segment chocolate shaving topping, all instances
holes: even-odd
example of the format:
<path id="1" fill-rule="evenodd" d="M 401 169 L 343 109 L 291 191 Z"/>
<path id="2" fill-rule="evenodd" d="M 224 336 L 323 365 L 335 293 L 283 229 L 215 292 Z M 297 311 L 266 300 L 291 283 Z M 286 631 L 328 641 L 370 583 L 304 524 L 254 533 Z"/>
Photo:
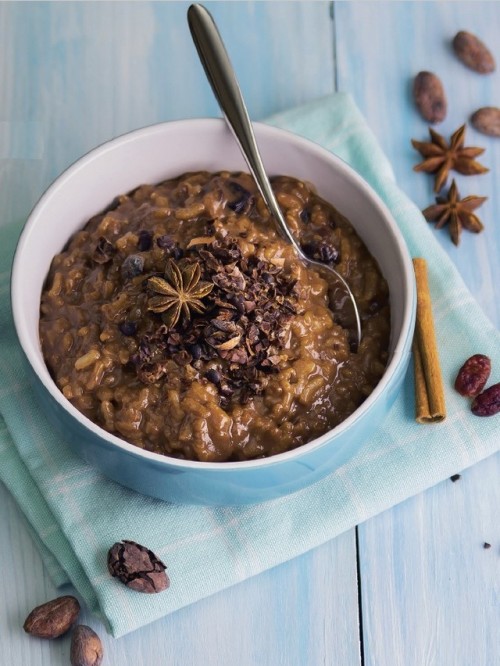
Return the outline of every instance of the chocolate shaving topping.
<path id="1" fill-rule="evenodd" d="M 139 339 L 138 350 L 132 359 L 138 378 L 145 383 L 154 383 L 168 374 L 169 363 L 185 366 L 190 364 L 217 388 L 221 405 L 226 407 L 233 402 L 246 403 L 251 396 L 261 394 L 266 384 L 268 374 L 279 370 L 285 358 L 281 353 L 286 340 L 286 324 L 297 311 L 296 280 L 290 278 L 284 269 L 254 255 L 244 257 L 235 239 L 219 232 L 210 244 L 194 244 L 176 266 L 180 275 L 190 275 L 195 264 L 200 273 L 201 284 L 212 285 L 212 289 L 204 288 L 201 307 L 191 311 L 189 317 L 181 314 L 177 320 L 163 321 L 154 311 L 149 313 L 156 325 Z M 165 246 L 167 261 L 171 263 L 176 249 L 171 243 L 156 240 L 158 247 Z M 144 283 L 154 287 L 160 281 L 156 278 L 150 278 Z"/>

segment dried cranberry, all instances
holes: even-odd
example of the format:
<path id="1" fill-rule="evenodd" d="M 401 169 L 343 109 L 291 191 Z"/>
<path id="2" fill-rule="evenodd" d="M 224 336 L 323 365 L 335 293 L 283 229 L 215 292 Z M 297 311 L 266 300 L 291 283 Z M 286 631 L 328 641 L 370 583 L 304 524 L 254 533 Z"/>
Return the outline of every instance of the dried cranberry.
<path id="1" fill-rule="evenodd" d="M 455 383 L 455 388 L 462 396 L 473 397 L 479 394 L 485 386 L 491 371 L 491 361 L 487 356 L 480 354 L 475 354 L 468 359 L 462 366 L 459 371 Z"/>
<path id="2" fill-rule="evenodd" d="M 141 230 L 139 233 L 137 246 L 140 251 L 147 251 L 150 249 L 152 242 L 152 232 L 145 230 Z"/>
<path id="3" fill-rule="evenodd" d="M 474 400 L 471 407 L 472 412 L 477 416 L 492 416 L 500 412 L 500 382 L 491 386 L 477 396 Z"/>

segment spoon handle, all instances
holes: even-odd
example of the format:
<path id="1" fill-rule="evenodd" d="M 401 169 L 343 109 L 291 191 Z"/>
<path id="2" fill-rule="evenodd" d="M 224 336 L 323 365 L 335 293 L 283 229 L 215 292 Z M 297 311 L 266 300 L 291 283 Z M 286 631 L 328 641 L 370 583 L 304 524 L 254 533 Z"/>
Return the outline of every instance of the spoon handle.
<path id="1" fill-rule="evenodd" d="M 236 76 L 219 32 L 210 13 L 202 5 L 194 4 L 188 8 L 188 24 L 200 59 L 215 96 L 238 143 L 260 192 L 267 204 L 286 239 L 293 245 L 302 257 L 302 254 L 285 221 L 269 182 L 256 141 L 251 123 Z"/>
<path id="2" fill-rule="evenodd" d="M 237 79 L 223 42 L 213 18 L 206 8 L 199 4 L 192 4 L 187 11 L 189 28 L 200 59 L 215 96 L 230 128 L 242 152 L 259 190 L 279 229 L 284 237 L 294 248 L 298 256 L 308 265 L 313 266 L 323 274 L 328 273 L 329 277 L 335 276 L 337 283 L 341 285 L 342 296 L 337 306 L 338 314 L 342 314 L 347 326 L 354 334 L 353 345 L 356 350 L 361 340 L 361 323 L 356 301 L 345 279 L 333 268 L 309 259 L 291 233 L 277 201 L 264 168 L 253 130 Z"/>

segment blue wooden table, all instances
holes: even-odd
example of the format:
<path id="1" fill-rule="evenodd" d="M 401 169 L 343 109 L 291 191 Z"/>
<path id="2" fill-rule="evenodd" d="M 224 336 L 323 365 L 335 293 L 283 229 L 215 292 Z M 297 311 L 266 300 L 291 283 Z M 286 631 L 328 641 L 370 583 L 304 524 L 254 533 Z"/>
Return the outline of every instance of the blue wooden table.
<path id="1" fill-rule="evenodd" d="M 107 665 L 254 666 L 494 666 L 500 664 L 500 455 L 464 471 L 459 482 L 446 481 L 357 527 L 310 553 L 176 613 L 118 641 L 106 636 L 103 627 L 86 613 L 83 618 L 103 636 Z M 71 162 L 98 143 L 136 127 L 173 118 L 219 115 L 190 39 L 185 18 L 188 3 L 114 2 L 85 3 L 0 2 L 0 223 L 22 222 L 46 186 Z M 496 2 L 256 2 L 207 2 L 225 39 L 254 120 L 337 90 L 351 92 L 394 166 L 400 185 L 421 208 L 433 202 L 430 178 L 412 172 L 417 156 L 410 147 L 410 137 L 424 139 L 427 126 L 412 109 L 410 80 L 422 68 L 439 73 L 449 94 L 449 114 L 439 131 L 449 135 L 479 106 L 500 105 L 500 71 L 484 78 L 464 68 L 452 55 L 449 41 L 460 28 L 479 34 L 500 56 L 500 5 Z M 4 488 L 0 486 L 0 558 L 3 586 L 0 614 L 0 665 L 5 666 L 56 666 L 68 663 L 68 640 L 45 642 L 28 638 L 20 628 L 29 609 L 58 594 L 46 574 L 17 507 Z M 499 326 L 500 238 L 500 139 L 489 139 L 469 129 L 470 142 L 488 148 L 484 158 L 492 173 L 459 181 L 464 191 L 490 197 L 480 212 L 488 231 L 477 237 L 464 233 L 460 247 L 453 246 L 445 230 L 435 233 L 489 317 Z"/>

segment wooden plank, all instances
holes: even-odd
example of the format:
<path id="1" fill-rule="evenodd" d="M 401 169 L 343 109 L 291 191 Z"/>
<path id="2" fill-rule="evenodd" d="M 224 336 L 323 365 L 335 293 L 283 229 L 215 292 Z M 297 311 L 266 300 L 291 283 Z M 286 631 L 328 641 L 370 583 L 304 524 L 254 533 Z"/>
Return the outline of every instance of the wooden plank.
<path id="1" fill-rule="evenodd" d="M 74 160 L 103 141 L 138 127 L 171 119 L 221 115 L 197 57 L 187 26 L 186 13 L 189 2 L 161 3 L 150 2 L 132 3 L 31 3 L 0 3 L 0 27 L 2 55 L 0 104 L 3 132 L 12 132 L 18 137 L 29 131 L 32 137 L 30 150 L 19 139 L 0 153 L 1 177 L 7 192 L 22 189 L 23 197 L 8 196 L 1 223 L 24 219 L 39 196 L 52 180 Z M 256 119 L 331 92 L 333 87 L 332 31 L 328 3 L 232 3 L 206 3 L 213 12 L 234 62 L 252 117 Z"/>
<path id="2" fill-rule="evenodd" d="M 498 520 L 500 460 L 498 454 L 465 471 L 456 483 L 447 480 L 432 489 L 369 521 L 359 527 L 364 648 L 365 665 L 418 666 L 442 665 L 465 666 L 494 666 L 500 664 L 500 583 L 499 579 L 500 533 Z M 491 549 L 483 549 L 483 542 L 491 543 Z"/>
<path id="3" fill-rule="evenodd" d="M 45 187 L 71 162 L 96 144 L 133 128 L 168 119 L 219 114 L 191 42 L 184 16 L 189 3 L 75 3 L 0 3 L 0 136 L 7 139 L 0 147 L 1 224 L 23 220 Z M 105 636 L 103 627 L 84 613 L 82 621 L 91 624 L 103 637 L 107 663 L 163 666 L 167 663 L 211 666 L 267 664 L 290 666 L 314 665 L 354 666 L 360 663 L 358 622 L 355 538 L 353 530 L 313 552 L 179 612 L 118 641 Z M 216 3 L 207 3 L 217 21 L 235 65 L 253 117 L 257 119 L 332 91 L 334 78 L 333 45 L 329 3 Z M 4 488 L 0 486 L 0 561 L 8 574 L 0 616 L 0 664 L 35 666 L 56 666 L 68 663 L 69 640 L 49 642 L 28 638 L 20 627 L 30 608 L 56 595 L 19 515 Z"/>
<path id="4" fill-rule="evenodd" d="M 276 666 L 299 666 L 323 664 L 331 666 L 354 666 L 360 663 L 357 624 L 357 597 L 354 529 L 305 555 L 182 610 L 118 640 L 107 635 L 102 625 L 84 611 L 79 620 L 93 627 L 103 640 L 107 663 L 158 666 L 166 664 L 188 664 L 210 666 L 269 664 Z M 22 629 L 23 620 L 33 607 L 61 593 L 48 580 L 40 559 L 26 530 L 19 512 L 4 487 L 0 485 L 0 555 L 3 570 L 9 574 L 0 609 L 0 663 L 30 666 L 62 666 L 68 663 L 69 637 L 54 641 L 43 641 L 26 636 Z M 72 588 L 65 588 L 63 593 L 72 593 Z"/>
<path id="5" fill-rule="evenodd" d="M 367 666 L 424 666 L 432 664 L 460 666 L 500 664 L 500 591 L 498 577 L 500 538 L 498 523 L 500 456 L 495 456 L 466 471 L 456 484 L 447 481 L 358 527 L 362 602 L 364 662 Z M 432 178 L 411 171 L 418 156 L 409 145 L 410 137 L 425 138 L 426 124 L 415 112 L 411 98 L 411 79 L 418 71 L 426 69 L 439 73 L 448 92 L 449 114 L 437 131 L 450 135 L 479 106 L 498 104 L 499 72 L 485 78 L 468 70 L 454 58 L 449 41 L 462 28 L 476 33 L 499 54 L 500 11 L 498 3 L 335 3 L 339 88 L 351 91 L 391 161 L 401 186 L 421 208 L 432 202 Z M 453 247 L 445 230 L 435 236 L 455 262 L 473 294 L 493 321 L 500 323 L 500 302 L 494 286 L 500 283 L 500 226 L 495 222 L 500 200 L 496 186 L 500 165 L 500 142 L 468 129 L 469 144 L 488 147 L 483 162 L 491 167 L 491 175 L 457 179 L 462 196 L 473 193 L 490 197 L 480 212 L 487 230 L 476 238 L 464 232 L 460 247 Z M 491 550 L 481 548 L 484 541 L 492 542 Z"/>
<path id="6" fill-rule="evenodd" d="M 435 129 L 448 137 L 480 106 L 497 105 L 500 70 L 488 76 L 478 74 L 468 69 L 457 60 L 452 51 L 450 41 L 458 30 L 466 29 L 478 35 L 494 50 L 500 67 L 498 40 L 500 28 L 500 4 L 487 2 L 438 3 L 419 2 L 399 3 L 388 2 L 366 3 L 335 3 L 338 82 L 339 90 L 350 91 L 366 117 L 393 166 L 400 186 L 421 209 L 434 202 L 433 177 L 414 173 L 411 168 L 419 161 L 419 154 L 411 147 L 410 138 L 425 140 L 428 135 L 427 124 L 415 111 L 412 100 L 411 86 L 414 75 L 420 70 L 432 70 L 440 76 L 447 91 L 449 108 L 446 120 Z M 491 320 L 500 326 L 500 301 L 492 288 L 492 284 L 499 284 L 500 256 L 500 236 L 498 231 L 497 212 L 500 208 L 500 192 L 496 186 L 500 169 L 500 140 L 477 133 L 470 125 L 467 131 L 467 144 L 485 147 L 487 152 L 479 160 L 491 169 L 490 174 L 468 177 L 454 174 L 462 196 L 476 194 L 490 197 L 478 212 L 487 229 L 477 237 L 464 232 L 459 248 L 453 245 L 446 230 L 436 233 L 436 238 L 446 250 L 459 269 L 466 283 L 479 300 Z"/>

